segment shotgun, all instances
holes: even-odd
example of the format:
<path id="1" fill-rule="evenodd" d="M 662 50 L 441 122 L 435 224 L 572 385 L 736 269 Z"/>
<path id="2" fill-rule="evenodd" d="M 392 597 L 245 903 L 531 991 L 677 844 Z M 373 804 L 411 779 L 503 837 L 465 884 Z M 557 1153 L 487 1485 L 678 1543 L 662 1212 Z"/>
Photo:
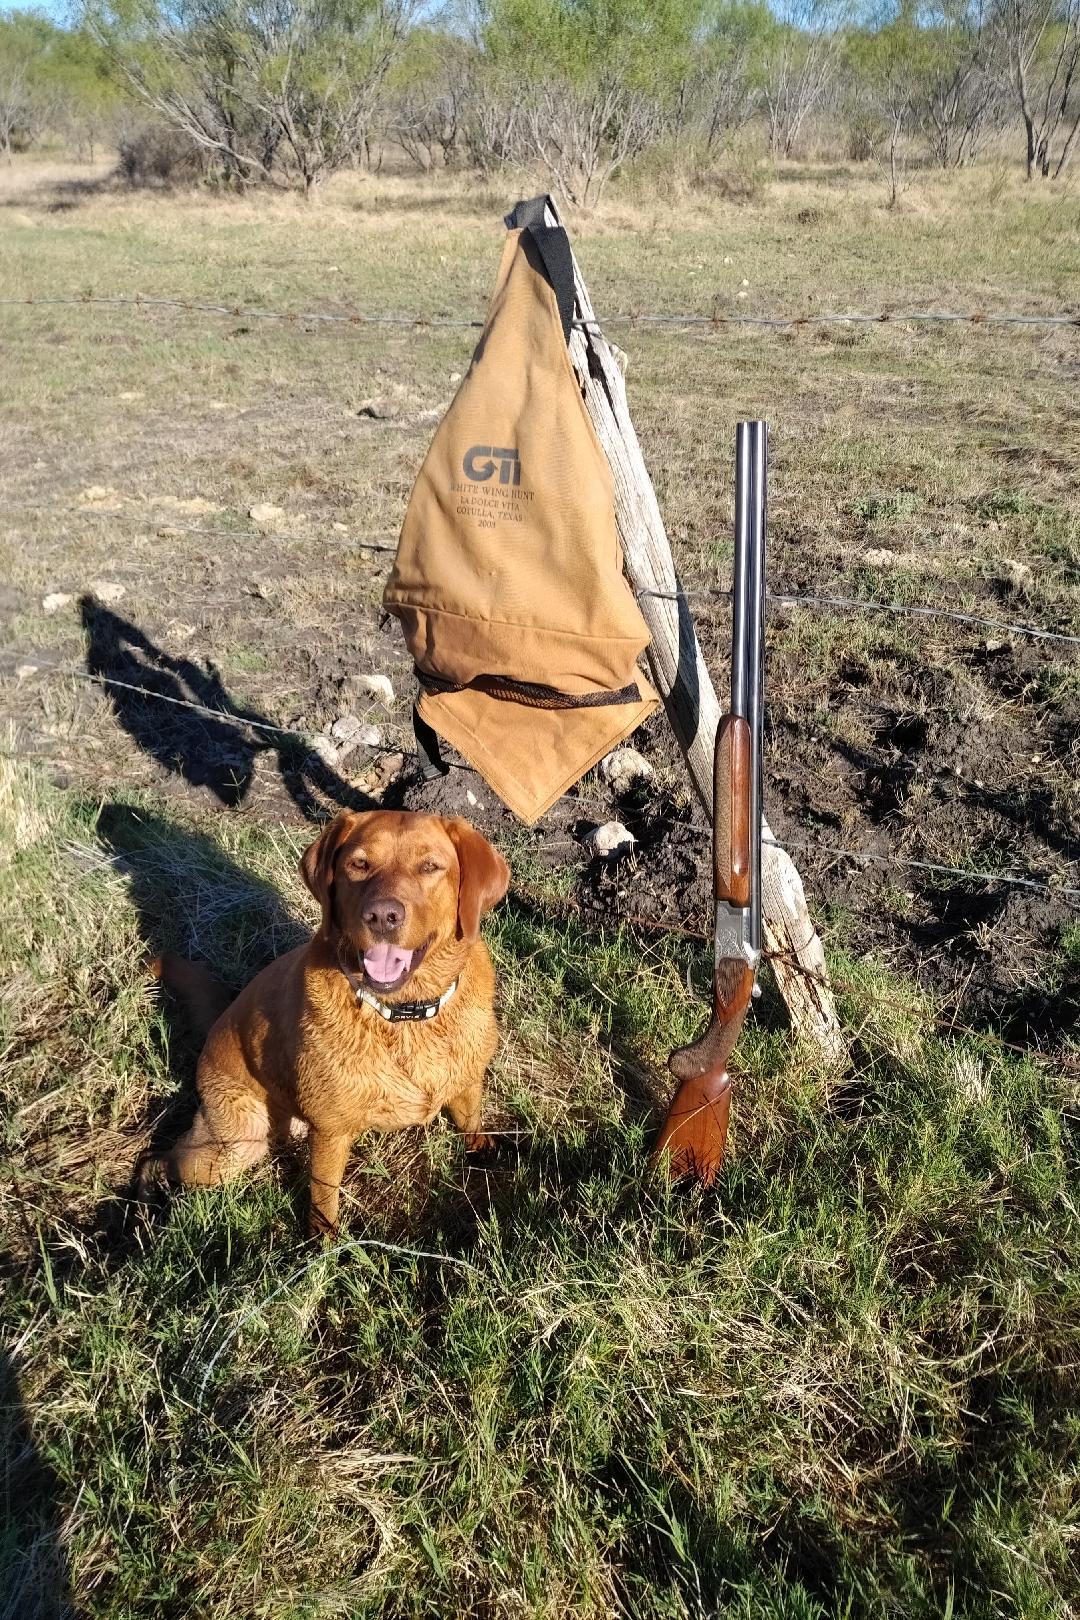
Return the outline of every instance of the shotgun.
<path id="1" fill-rule="evenodd" d="M 761 876 L 763 653 L 766 512 L 767 426 L 763 421 L 739 422 L 736 437 L 736 498 L 730 710 L 718 722 L 714 758 L 713 851 L 715 910 L 714 1000 L 710 1024 L 698 1042 L 672 1052 L 668 1068 L 681 1083 L 672 1102 L 654 1152 L 654 1164 L 667 1156 L 670 1175 L 695 1177 L 707 1185 L 713 1182 L 724 1158 L 732 1080 L 727 1068 L 754 990 L 761 945 Z"/>

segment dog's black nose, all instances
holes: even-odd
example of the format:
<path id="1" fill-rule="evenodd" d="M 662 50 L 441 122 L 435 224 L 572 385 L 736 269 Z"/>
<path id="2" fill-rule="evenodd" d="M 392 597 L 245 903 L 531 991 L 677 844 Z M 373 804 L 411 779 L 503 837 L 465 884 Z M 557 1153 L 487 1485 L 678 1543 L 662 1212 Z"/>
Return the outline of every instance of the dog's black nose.
<path id="1" fill-rule="evenodd" d="M 371 929 L 389 933 L 396 932 L 402 925 L 405 919 L 405 904 L 393 896 L 373 899 L 365 907 L 362 914 L 364 923 Z"/>

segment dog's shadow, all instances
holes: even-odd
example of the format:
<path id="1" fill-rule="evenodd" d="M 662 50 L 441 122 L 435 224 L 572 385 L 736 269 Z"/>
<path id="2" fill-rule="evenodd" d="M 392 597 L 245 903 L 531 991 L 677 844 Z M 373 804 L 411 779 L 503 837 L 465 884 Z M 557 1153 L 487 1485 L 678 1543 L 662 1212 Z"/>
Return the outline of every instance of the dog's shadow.
<path id="1" fill-rule="evenodd" d="M 268 754 L 275 760 L 279 779 L 301 812 L 313 821 L 339 809 L 365 810 L 376 807 L 376 800 L 351 784 L 293 733 L 281 730 L 265 715 L 232 697 L 212 660 L 203 664 L 168 653 L 136 625 L 87 595 L 79 601 L 80 615 L 87 639 L 86 666 L 109 696 L 117 722 L 133 741 L 163 768 L 211 794 L 225 808 L 236 808 L 245 801 L 253 784 L 258 759 Z M 404 786 L 396 784 L 385 802 L 399 798 Z"/>

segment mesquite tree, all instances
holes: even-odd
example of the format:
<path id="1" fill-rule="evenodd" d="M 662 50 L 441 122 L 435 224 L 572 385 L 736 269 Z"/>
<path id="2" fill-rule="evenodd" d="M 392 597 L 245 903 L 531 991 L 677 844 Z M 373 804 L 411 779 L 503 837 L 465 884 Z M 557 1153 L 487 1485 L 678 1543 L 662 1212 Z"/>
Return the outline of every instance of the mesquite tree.
<path id="1" fill-rule="evenodd" d="M 692 101 L 700 108 L 706 151 L 711 154 L 726 137 L 743 126 L 761 109 L 766 55 L 774 36 L 775 20 L 764 0 L 725 0 L 714 12 L 694 54 Z"/>
<path id="2" fill-rule="evenodd" d="M 108 48 L 133 93 L 165 123 L 176 128 L 212 156 L 225 182 L 241 187 L 258 179 L 288 183 L 298 178 L 308 194 L 330 174 L 354 161 L 364 149 L 390 66 L 402 48 L 417 0 L 89 0 L 87 23 Z"/>
<path id="3" fill-rule="evenodd" d="M 598 201 L 611 177 L 665 129 L 664 105 L 686 78 L 701 8 L 700 0 L 489 0 L 479 32 L 487 60 L 521 107 L 513 123 L 514 159 L 541 167 L 552 187 L 564 200 L 589 206 Z"/>
<path id="4" fill-rule="evenodd" d="M 961 167 L 974 161 L 986 131 L 1000 130 L 1007 107 L 1007 97 L 1002 83 L 998 36 L 988 17 L 986 0 L 944 0 L 923 25 L 926 43 L 922 109 L 933 156 L 942 168 Z"/>
<path id="5" fill-rule="evenodd" d="M 853 34 L 846 46 L 847 66 L 853 85 L 853 96 L 862 113 L 864 129 L 876 154 L 883 153 L 889 181 L 889 208 L 895 207 L 899 194 L 901 138 L 911 130 L 922 96 L 927 66 L 927 43 L 925 34 L 909 13 L 902 13 L 874 32 Z"/>
<path id="6" fill-rule="evenodd" d="M 775 23 L 766 53 L 763 92 L 768 111 L 770 149 L 774 156 L 790 156 L 806 120 L 824 100 L 836 77 L 843 35 L 841 26 L 849 8 L 845 0 L 795 0 L 785 11 L 784 21 Z"/>
<path id="7" fill-rule="evenodd" d="M 1027 178 L 1060 176 L 1068 165 L 1080 131 L 1080 0 L 996 0 L 995 21 L 1005 43 L 1009 77 L 1019 107 L 1026 139 Z"/>

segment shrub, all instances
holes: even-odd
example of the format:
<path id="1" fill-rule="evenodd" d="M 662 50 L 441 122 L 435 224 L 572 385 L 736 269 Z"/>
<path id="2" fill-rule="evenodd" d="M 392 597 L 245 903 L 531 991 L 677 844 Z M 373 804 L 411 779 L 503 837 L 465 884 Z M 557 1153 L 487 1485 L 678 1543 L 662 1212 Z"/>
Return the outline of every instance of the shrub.
<path id="1" fill-rule="evenodd" d="M 150 125 L 139 128 L 119 141 L 119 172 L 130 185 L 137 187 L 191 184 L 206 178 L 208 169 L 205 153 L 197 144 L 180 131 L 159 125 Z"/>

